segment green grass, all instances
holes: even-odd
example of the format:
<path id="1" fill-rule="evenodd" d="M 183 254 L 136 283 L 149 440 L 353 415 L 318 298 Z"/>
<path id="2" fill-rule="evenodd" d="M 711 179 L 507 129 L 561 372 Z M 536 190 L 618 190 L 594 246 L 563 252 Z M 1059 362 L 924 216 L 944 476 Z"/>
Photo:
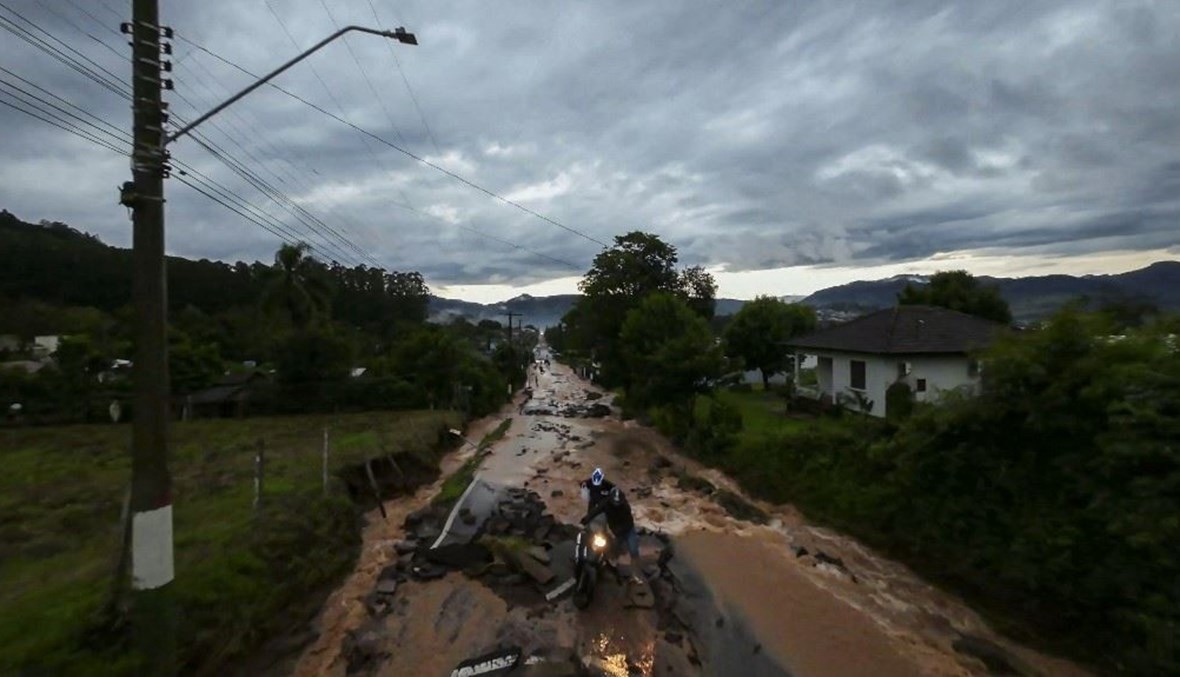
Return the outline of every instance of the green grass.
<path id="1" fill-rule="evenodd" d="M 332 441 L 331 469 L 379 455 L 436 453 L 442 431 L 459 424 L 458 415 L 442 412 L 392 412 L 368 414 L 200 421 L 174 424 L 171 437 L 176 565 L 175 593 L 180 609 L 180 650 L 185 671 L 214 669 L 216 665 L 257 645 L 267 634 L 296 619 L 288 614 L 307 605 L 308 597 L 332 583 L 350 567 L 360 543 L 359 512 L 336 481 L 326 497 L 321 484 L 322 429 L 329 427 Z M 118 549 L 120 507 L 130 478 L 129 425 L 26 428 L 0 431 L 0 581 L 0 674 L 128 674 L 133 670 L 118 634 L 93 634 L 99 611 L 109 597 Z M 265 446 L 266 468 L 262 508 L 253 511 L 253 458 L 260 439 Z"/>
<path id="2" fill-rule="evenodd" d="M 737 409 L 742 417 L 742 436 L 747 437 L 775 431 L 800 431 L 812 428 L 837 428 L 847 426 L 847 421 L 825 417 L 814 418 L 789 416 L 785 414 L 786 404 L 782 396 L 776 393 L 761 390 L 761 384 L 757 384 L 757 389 L 744 392 L 731 390 L 717 391 L 714 396 L 719 400 Z"/>
<path id="3" fill-rule="evenodd" d="M 432 500 L 432 504 L 437 506 L 453 504 L 463 493 L 474 478 L 475 473 L 487 450 L 491 445 L 503 438 L 512 422 L 512 418 L 506 418 L 495 429 L 486 434 L 477 446 L 477 451 L 454 472 L 444 480 L 439 492 Z"/>

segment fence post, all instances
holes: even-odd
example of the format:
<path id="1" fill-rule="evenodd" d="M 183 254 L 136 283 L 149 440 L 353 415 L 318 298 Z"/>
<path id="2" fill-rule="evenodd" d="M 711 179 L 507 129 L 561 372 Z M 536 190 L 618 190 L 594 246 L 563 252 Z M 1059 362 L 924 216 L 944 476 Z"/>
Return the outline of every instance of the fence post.
<path id="1" fill-rule="evenodd" d="M 323 492 L 326 496 L 328 492 L 328 474 L 329 452 L 329 435 L 328 428 L 324 426 L 323 431 L 322 456 L 322 473 Z"/>
<path id="2" fill-rule="evenodd" d="M 256 509 L 260 506 L 263 489 L 264 463 L 265 465 L 264 454 L 264 440 L 259 439 L 257 445 L 257 449 L 255 457 L 255 485 L 254 508 Z"/>

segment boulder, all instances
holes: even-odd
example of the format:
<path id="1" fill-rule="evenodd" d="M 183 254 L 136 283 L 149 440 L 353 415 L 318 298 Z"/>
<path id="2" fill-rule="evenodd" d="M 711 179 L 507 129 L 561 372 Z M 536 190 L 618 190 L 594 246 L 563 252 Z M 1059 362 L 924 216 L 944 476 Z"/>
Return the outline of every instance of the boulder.
<path id="1" fill-rule="evenodd" d="M 404 555 L 415 552 L 419 546 L 418 540 L 402 540 L 396 542 L 394 545 L 395 552 L 399 555 Z"/>
<path id="2" fill-rule="evenodd" d="M 396 592 L 398 584 L 395 579 L 383 579 L 379 580 L 375 589 L 376 592 L 382 595 L 391 596 Z"/>
<path id="3" fill-rule="evenodd" d="M 980 660 L 987 668 L 991 674 L 1032 676 L 1039 673 L 1010 652 L 992 641 L 979 637 L 961 634 L 959 638 L 952 643 L 953 649 L 960 653 Z"/>
<path id="4" fill-rule="evenodd" d="M 549 568 L 531 557 L 521 557 L 518 562 L 523 572 L 539 584 L 544 586 L 554 579 L 555 575 Z"/>
<path id="5" fill-rule="evenodd" d="M 561 497 L 565 494 L 562 490 L 558 489 L 551 491 L 551 497 L 554 498 Z"/>
<path id="6" fill-rule="evenodd" d="M 549 564 L 550 560 L 550 556 L 548 552 L 545 548 L 538 546 L 533 546 L 526 551 L 529 556 L 543 564 Z"/>

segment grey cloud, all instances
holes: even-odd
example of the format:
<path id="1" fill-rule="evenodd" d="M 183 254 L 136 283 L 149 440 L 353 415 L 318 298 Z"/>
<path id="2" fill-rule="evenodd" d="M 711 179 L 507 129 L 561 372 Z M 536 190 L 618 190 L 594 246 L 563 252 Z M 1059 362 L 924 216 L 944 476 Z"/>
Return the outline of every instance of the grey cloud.
<path id="1" fill-rule="evenodd" d="M 404 24 L 419 35 L 420 47 L 393 46 L 439 145 L 426 133 L 384 41 L 365 35 L 348 39 L 379 95 L 375 98 L 343 43 L 334 45 L 279 78 L 280 85 L 500 194 L 518 193 L 529 207 L 604 241 L 634 228 L 654 229 L 679 247 L 683 261 L 741 270 L 807 263 L 877 264 L 970 247 L 1065 255 L 1174 245 L 1178 203 L 1175 140 L 1180 134 L 1180 43 L 1180 4 L 1112 1 L 869 3 L 838 2 L 708 3 L 443 3 L 374 1 L 386 25 Z M 265 87 L 223 114 L 204 133 L 389 267 L 421 270 L 433 284 L 491 281 L 524 284 L 579 271 L 460 229 L 447 219 L 585 268 L 600 247 L 504 205 Z M 5 108 L 0 205 L 27 219 L 61 219 L 119 245 L 129 242 L 126 212 L 115 203 L 114 187 L 127 178 L 127 161 Z M 263 1 L 163 2 L 165 19 L 181 33 L 255 72 L 265 71 L 295 51 Z M 181 185 L 169 182 L 169 250 L 186 255 L 269 260 L 277 239 Z M 0 52 L 4 65 L 123 128 L 130 124 L 127 104 L 5 33 Z M 188 119 L 249 82 L 249 77 L 177 40 L 173 111 Z M 51 0 L 17 0 L 14 7 L 114 73 L 125 74 L 129 64 L 44 9 Z M 302 231 L 303 227 L 190 140 L 175 146 L 174 154 Z M 333 29 L 318 0 L 268 0 L 304 47 Z M 107 30 L 119 22 L 101 3 L 84 3 L 105 27 L 63 2 L 53 9 L 120 51 L 125 46 Z M 374 23 L 365 0 L 333 0 L 331 9 L 339 23 Z M 442 216 L 423 217 L 396 204 Z"/>

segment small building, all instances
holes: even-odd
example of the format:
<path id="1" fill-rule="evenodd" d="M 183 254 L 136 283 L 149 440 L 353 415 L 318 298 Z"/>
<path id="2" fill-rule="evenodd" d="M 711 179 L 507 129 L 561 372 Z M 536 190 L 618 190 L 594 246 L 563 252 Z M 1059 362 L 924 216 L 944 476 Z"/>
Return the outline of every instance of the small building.
<path id="1" fill-rule="evenodd" d="M 792 340 L 790 344 L 796 355 L 813 355 L 818 359 L 815 369 L 820 397 L 878 417 L 886 416 L 886 390 L 899 380 L 909 385 L 918 402 L 936 401 L 941 393 L 952 390 L 976 390 L 979 382 L 979 366 L 972 354 L 988 345 L 1004 325 L 941 307 L 906 305 L 880 311 Z"/>
<path id="2" fill-rule="evenodd" d="M 61 337 L 57 335 L 34 336 L 32 348 L 35 357 L 42 358 L 50 356 L 56 353 L 60 344 Z"/>
<path id="3" fill-rule="evenodd" d="M 180 404 L 181 420 L 189 420 L 195 418 L 230 418 L 246 416 L 248 401 L 260 385 L 270 381 L 269 376 L 261 370 L 224 374 L 213 387 L 192 393 L 181 398 Z"/>
<path id="4" fill-rule="evenodd" d="M 0 370 L 7 371 L 20 371 L 30 375 L 38 372 L 46 366 L 45 362 L 29 360 L 14 360 L 12 361 L 0 362 Z"/>

